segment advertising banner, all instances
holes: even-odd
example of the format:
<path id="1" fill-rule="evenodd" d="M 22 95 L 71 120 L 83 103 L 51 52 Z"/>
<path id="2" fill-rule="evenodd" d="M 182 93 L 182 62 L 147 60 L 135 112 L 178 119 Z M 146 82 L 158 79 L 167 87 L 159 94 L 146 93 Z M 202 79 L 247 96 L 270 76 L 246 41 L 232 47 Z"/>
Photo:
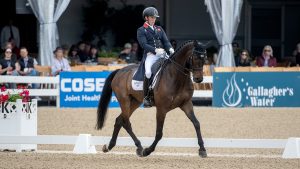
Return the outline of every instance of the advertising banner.
<path id="1" fill-rule="evenodd" d="M 60 72 L 60 107 L 97 107 L 100 99 L 101 94 L 103 89 L 104 83 L 110 72 Z M 109 107 L 119 107 L 119 104 L 115 96 L 113 94 Z"/>
<path id="2" fill-rule="evenodd" d="M 215 72 L 213 75 L 213 106 L 216 107 L 300 107 L 300 72 Z"/>

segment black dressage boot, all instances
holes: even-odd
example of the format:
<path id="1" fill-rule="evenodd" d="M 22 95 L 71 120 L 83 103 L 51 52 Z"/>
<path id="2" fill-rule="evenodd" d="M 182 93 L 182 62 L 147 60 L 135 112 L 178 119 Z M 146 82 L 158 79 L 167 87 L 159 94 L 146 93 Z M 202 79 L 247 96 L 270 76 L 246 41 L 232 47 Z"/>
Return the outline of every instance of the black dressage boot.
<path id="1" fill-rule="evenodd" d="M 143 89 L 144 87 L 144 98 L 143 103 L 145 108 L 147 108 L 152 107 L 152 103 L 149 89 L 150 81 L 151 80 L 145 77 L 144 80 Z"/>

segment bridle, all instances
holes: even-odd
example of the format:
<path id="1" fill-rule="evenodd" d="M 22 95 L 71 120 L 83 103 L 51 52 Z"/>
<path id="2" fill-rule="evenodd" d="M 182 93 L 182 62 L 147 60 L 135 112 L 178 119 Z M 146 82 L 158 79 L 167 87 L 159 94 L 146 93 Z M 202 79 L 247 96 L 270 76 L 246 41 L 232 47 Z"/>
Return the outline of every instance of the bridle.
<path id="1" fill-rule="evenodd" d="M 190 77 L 190 73 L 196 70 L 200 71 L 203 70 L 203 67 L 199 68 L 195 68 L 192 66 L 190 67 L 192 68 L 186 68 L 185 64 L 184 66 L 183 66 L 175 61 L 173 57 L 168 57 L 167 60 L 168 60 L 175 65 L 175 68 L 180 72 L 185 75 Z M 203 51 L 205 52 L 195 50 L 195 46 L 192 53 L 193 54 L 189 57 L 188 61 L 188 65 L 194 65 L 193 64 L 194 56 L 196 55 L 200 55 L 200 57 L 204 60 L 206 60 L 207 56 L 206 54 L 206 50 Z M 186 73 L 187 72 L 189 73 Z"/>

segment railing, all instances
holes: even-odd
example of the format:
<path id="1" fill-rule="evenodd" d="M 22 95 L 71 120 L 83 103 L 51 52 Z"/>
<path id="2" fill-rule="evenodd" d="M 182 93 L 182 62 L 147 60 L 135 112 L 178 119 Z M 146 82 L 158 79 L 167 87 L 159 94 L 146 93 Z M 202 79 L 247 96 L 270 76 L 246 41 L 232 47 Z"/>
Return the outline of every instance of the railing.
<path id="1" fill-rule="evenodd" d="M 79 154 L 96 153 L 95 145 L 103 145 L 109 143 L 111 137 L 96 136 L 92 136 L 89 134 L 82 134 L 78 136 L 52 135 L 26 136 L 0 136 L 0 144 L 64 144 L 75 145 L 73 152 Z M 244 148 L 267 149 L 284 149 L 283 158 L 300 158 L 300 138 L 278 139 L 236 139 L 214 138 L 210 138 L 208 139 L 204 139 L 205 146 L 208 148 Z M 157 146 L 164 147 L 199 147 L 197 138 L 162 138 Z M 135 146 L 133 140 L 129 137 L 118 137 L 117 146 Z M 150 146 L 155 138 L 149 137 L 141 137 L 140 140 L 143 146 Z"/>
<path id="2" fill-rule="evenodd" d="M 60 101 L 59 80 L 59 76 L 51 77 L 53 76 L 0 76 L 0 83 L 16 83 L 35 84 L 52 84 L 53 88 L 54 89 L 28 89 L 29 91 L 29 95 L 32 96 L 52 96 L 56 97 L 56 104 L 58 108 L 60 104 L 59 99 Z M 7 89 L 10 90 L 14 90 L 12 89 Z"/>

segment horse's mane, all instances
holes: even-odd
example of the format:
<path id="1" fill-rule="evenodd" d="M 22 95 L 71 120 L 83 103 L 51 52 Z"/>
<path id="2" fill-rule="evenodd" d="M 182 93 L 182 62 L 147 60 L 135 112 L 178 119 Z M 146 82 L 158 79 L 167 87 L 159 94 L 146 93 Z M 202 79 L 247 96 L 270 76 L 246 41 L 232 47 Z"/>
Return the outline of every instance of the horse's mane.
<path id="1" fill-rule="evenodd" d="M 185 41 L 181 46 L 177 48 L 173 55 L 171 56 L 172 58 L 178 55 L 182 50 L 184 48 L 188 45 L 191 45 L 189 44 L 194 42 L 191 40 L 187 40 L 189 41 Z"/>

